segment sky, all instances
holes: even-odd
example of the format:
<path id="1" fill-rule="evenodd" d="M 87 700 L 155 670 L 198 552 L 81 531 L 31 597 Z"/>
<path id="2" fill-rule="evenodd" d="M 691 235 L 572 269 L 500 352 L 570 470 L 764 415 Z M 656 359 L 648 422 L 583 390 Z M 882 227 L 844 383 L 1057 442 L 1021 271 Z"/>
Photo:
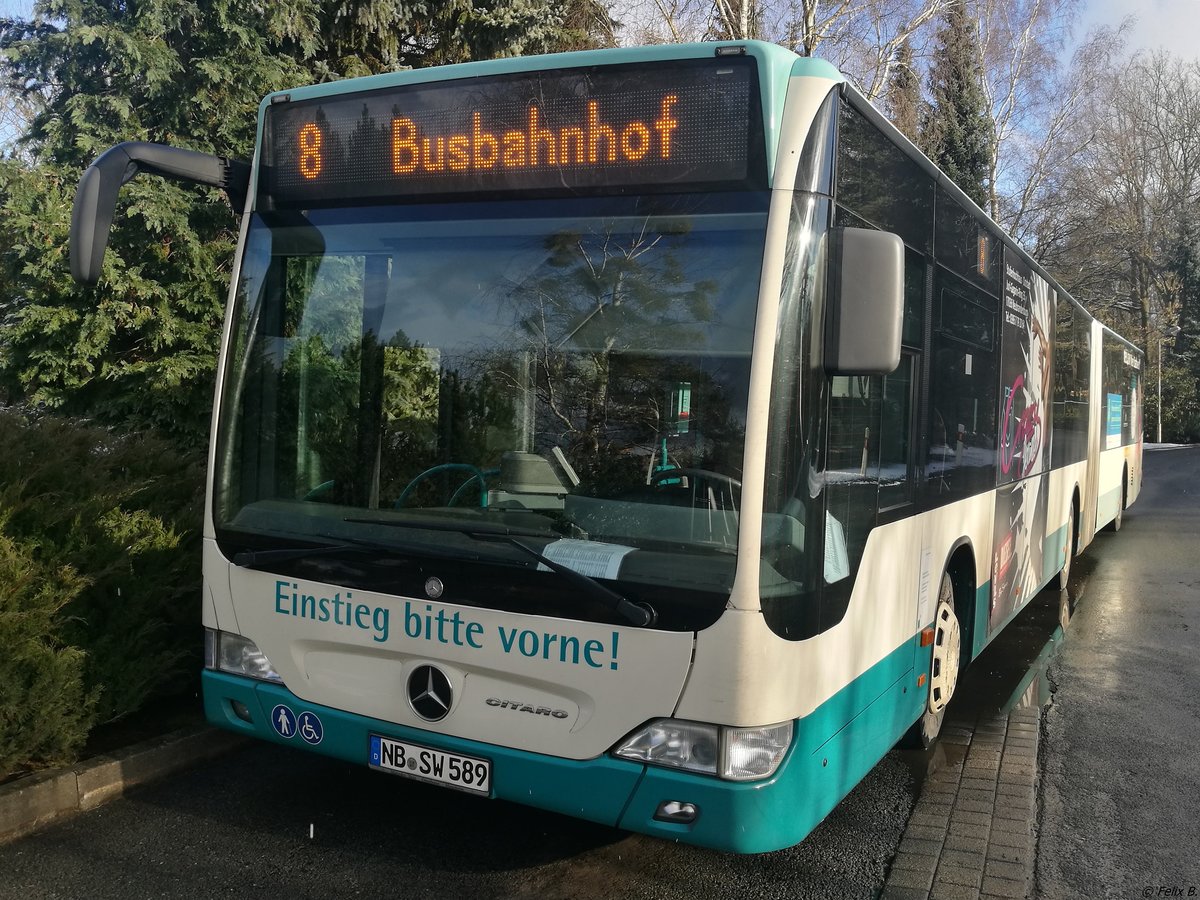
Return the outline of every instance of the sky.
<path id="1" fill-rule="evenodd" d="M 1126 15 L 1134 15 L 1138 20 L 1129 43 L 1130 49 L 1157 49 L 1161 47 L 1182 58 L 1195 58 L 1200 55 L 1200 0 L 1082 0 L 1079 36 L 1097 25 L 1116 26 Z M 33 0 L 0 0 L 0 16 L 9 15 L 29 16 Z"/>
<path id="2" fill-rule="evenodd" d="M 1135 16 L 1137 21 L 1129 40 L 1130 49 L 1165 49 L 1174 55 L 1186 59 L 1194 59 L 1200 56 L 1200 0 L 1083 0 L 1078 33 L 1081 35 L 1095 26 L 1116 26 L 1126 16 Z"/>

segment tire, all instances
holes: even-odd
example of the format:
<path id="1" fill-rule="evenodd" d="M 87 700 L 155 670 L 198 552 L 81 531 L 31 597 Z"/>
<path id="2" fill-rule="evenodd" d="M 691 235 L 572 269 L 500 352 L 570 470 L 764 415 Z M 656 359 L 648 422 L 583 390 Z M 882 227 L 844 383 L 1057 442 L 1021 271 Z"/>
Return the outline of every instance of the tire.
<path id="1" fill-rule="evenodd" d="M 1067 589 L 1070 573 L 1075 552 L 1075 513 L 1073 502 L 1069 509 L 1066 527 L 1066 543 L 1064 563 L 1056 578 L 1053 586 L 1060 591 Z"/>
<path id="2" fill-rule="evenodd" d="M 922 749 L 928 749 L 940 733 L 947 704 L 953 696 L 961 669 L 962 630 L 956 614 L 953 583 L 949 572 L 943 572 L 934 623 L 934 640 L 931 650 L 931 662 L 928 693 L 922 715 L 903 738 L 904 745 Z"/>
<path id="3" fill-rule="evenodd" d="M 1107 530 L 1114 532 L 1119 532 L 1122 526 L 1123 520 L 1123 511 L 1126 504 L 1126 489 L 1127 473 L 1123 469 L 1121 485 L 1121 495 L 1116 513 L 1113 519 L 1107 527 Z"/>

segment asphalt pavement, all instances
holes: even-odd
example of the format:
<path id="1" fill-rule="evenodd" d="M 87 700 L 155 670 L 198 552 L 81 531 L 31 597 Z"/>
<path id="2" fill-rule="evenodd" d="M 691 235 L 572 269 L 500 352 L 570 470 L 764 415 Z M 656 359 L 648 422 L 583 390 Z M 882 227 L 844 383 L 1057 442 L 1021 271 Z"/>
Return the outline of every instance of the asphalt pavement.
<path id="1" fill-rule="evenodd" d="M 0 849 L 0 897 L 27 900 L 55 897 L 381 897 L 694 898 L 701 889 L 706 897 L 871 897 L 898 842 L 912 802 L 909 770 L 897 759 L 884 760 L 803 845 L 778 853 L 748 857 L 716 853 L 623 832 L 508 803 L 483 800 L 283 748 L 255 744 L 191 772 L 130 792 L 127 796 Z"/>
<path id="2" fill-rule="evenodd" d="M 1048 668 L 1053 700 L 1043 713 L 1039 834 L 1037 846 L 1036 895 L 1051 898 L 1200 897 L 1200 482 L 1200 447 L 1147 451 L 1143 494 L 1126 512 L 1120 533 L 1100 533 L 1088 554 L 1095 562 L 1086 594 L 1076 609 L 1064 642 Z"/>

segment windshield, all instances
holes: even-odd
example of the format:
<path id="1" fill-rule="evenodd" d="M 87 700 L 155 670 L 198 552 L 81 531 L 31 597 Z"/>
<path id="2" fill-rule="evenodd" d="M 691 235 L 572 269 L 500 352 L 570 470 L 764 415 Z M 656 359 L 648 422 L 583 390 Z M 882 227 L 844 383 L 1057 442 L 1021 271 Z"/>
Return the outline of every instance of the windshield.
<path id="1" fill-rule="evenodd" d="M 223 391 L 214 507 L 219 540 L 225 553 L 358 541 L 363 552 L 300 554 L 270 569 L 376 590 L 422 595 L 425 575 L 439 573 L 449 601 L 605 621 L 612 611 L 581 597 L 562 576 L 518 548 L 480 536 L 506 530 L 552 561 L 608 582 L 626 598 L 655 605 L 662 627 L 697 628 L 719 616 L 733 579 L 751 351 L 767 204 L 765 193 L 730 193 L 338 209 L 254 216 L 246 244 Z"/>

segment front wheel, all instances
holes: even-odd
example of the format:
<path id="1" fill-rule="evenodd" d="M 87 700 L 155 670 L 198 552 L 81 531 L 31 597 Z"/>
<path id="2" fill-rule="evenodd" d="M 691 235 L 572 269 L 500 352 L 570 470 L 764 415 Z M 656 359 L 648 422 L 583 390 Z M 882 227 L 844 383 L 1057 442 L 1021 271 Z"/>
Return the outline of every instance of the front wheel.
<path id="1" fill-rule="evenodd" d="M 955 691 L 961 666 L 961 627 L 955 611 L 953 582 L 947 571 L 942 577 L 935 616 L 928 697 L 921 717 L 907 733 L 905 744 L 926 749 L 934 742 L 941 730 L 947 704 Z"/>

